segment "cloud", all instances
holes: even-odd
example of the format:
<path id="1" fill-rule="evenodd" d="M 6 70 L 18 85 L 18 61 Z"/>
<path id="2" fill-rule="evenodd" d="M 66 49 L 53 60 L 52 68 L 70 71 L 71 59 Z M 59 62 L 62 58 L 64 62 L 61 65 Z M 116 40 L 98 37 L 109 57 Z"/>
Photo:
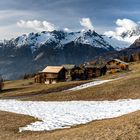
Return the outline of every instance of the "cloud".
<path id="1" fill-rule="evenodd" d="M 137 30 L 139 27 L 138 23 L 129 19 L 123 18 L 125 19 L 117 19 L 116 22 L 117 27 L 116 27 L 114 31 L 108 31 L 104 33 L 105 35 L 110 36 L 117 37 L 122 36 L 123 33 L 125 33 L 133 31 L 137 31 Z"/>
<path id="2" fill-rule="evenodd" d="M 87 29 L 94 30 L 94 28 L 90 19 L 91 18 L 82 18 L 80 21 L 81 26 L 82 26 Z"/>
<path id="3" fill-rule="evenodd" d="M 27 21 L 21 20 L 18 22 L 17 21 L 17 26 L 21 27 L 22 28 L 28 28 L 33 29 L 39 31 L 44 31 L 42 30 L 48 31 L 52 31 L 56 29 L 54 25 L 54 24 L 51 23 L 47 21 L 31 20 L 33 21 L 29 20 Z"/>

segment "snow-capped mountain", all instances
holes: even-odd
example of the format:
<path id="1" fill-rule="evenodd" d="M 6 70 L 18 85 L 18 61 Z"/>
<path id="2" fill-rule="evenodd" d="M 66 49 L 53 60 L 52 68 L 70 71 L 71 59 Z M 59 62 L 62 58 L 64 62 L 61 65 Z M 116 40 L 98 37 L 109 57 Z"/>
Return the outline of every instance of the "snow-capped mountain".
<path id="1" fill-rule="evenodd" d="M 87 30 L 89 31 L 74 32 L 70 32 L 70 33 L 62 31 L 56 31 L 48 32 L 44 31 L 39 33 L 31 33 L 27 35 L 23 35 L 14 39 L 8 40 L 10 41 L 5 41 L 4 44 L 10 44 L 10 43 L 16 47 L 14 48 L 19 48 L 23 46 L 27 46 L 27 45 L 31 48 L 32 52 L 34 52 L 38 49 L 43 45 L 48 44 L 53 42 L 57 45 L 53 48 L 58 48 L 56 47 L 62 48 L 67 44 L 71 42 L 85 44 L 95 47 L 99 48 L 108 49 L 106 50 L 112 49 L 112 46 L 106 41 L 104 39 L 101 35 L 97 34 L 95 31 Z"/>
<path id="2" fill-rule="evenodd" d="M 124 33 L 124 31 L 121 35 L 117 36 L 104 35 L 100 35 L 94 31 L 89 30 L 87 31 L 71 32 L 59 31 L 55 31 L 49 32 L 45 31 L 37 33 L 30 33 L 27 35 L 25 34 L 16 38 L 17 39 L 6 40 L 3 42 L 4 46 L 8 46 L 6 45 L 9 44 L 11 44 L 15 46 L 15 48 L 19 48 L 23 46 L 30 46 L 30 48 L 32 52 L 33 53 L 43 45 L 52 43 L 52 42 L 56 44 L 54 48 L 58 48 L 57 47 L 62 49 L 65 45 L 71 42 L 84 44 L 99 48 L 108 49 L 113 48 L 116 50 L 120 50 L 128 47 L 138 38 L 140 34 L 140 30 L 136 31 L 128 31 Z M 2 41 L 0 41 L 0 46 L 2 46 Z M 8 45 L 9 46 L 11 45 Z"/>
<path id="3" fill-rule="evenodd" d="M 113 31 L 105 32 L 105 35 L 103 35 L 104 40 L 105 40 L 112 46 L 117 50 L 121 50 L 125 48 L 127 48 L 132 44 L 136 41 L 135 40 L 139 38 L 140 36 L 140 27 L 138 26 L 137 25 L 134 29 L 134 27 L 128 30 L 129 29 L 125 29 L 123 32 L 123 28 L 117 28 L 117 29 L 114 33 Z"/>
<path id="4" fill-rule="evenodd" d="M 87 31 L 73 32 L 58 31 L 54 31 L 50 32 L 44 31 L 37 33 L 30 33 L 27 35 L 23 35 L 16 38 L 15 39 L 0 41 L 0 74 L 2 74 L 7 78 L 13 79 L 18 78 L 26 73 L 31 73 L 36 72 L 43 69 L 47 65 L 53 65 L 72 64 L 72 63 L 76 64 L 80 64 L 86 61 L 88 61 L 107 52 L 116 51 L 117 49 L 124 48 L 128 45 L 127 42 L 120 41 L 115 38 L 115 39 L 112 37 L 108 37 L 104 35 L 100 35 L 94 31 L 88 30 Z"/>

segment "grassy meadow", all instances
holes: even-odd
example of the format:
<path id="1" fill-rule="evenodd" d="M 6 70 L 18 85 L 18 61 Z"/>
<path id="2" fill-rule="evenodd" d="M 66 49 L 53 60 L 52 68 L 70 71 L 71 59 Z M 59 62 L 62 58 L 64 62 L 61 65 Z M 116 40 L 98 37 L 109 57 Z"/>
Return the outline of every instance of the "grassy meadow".
<path id="1" fill-rule="evenodd" d="M 91 101 L 96 100 L 110 100 L 127 99 L 131 98 L 132 99 L 136 99 L 140 98 L 140 63 L 130 63 L 130 71 L 126 72 L 113 74 L 104 76 L 97 79 L 105 79 L 116 78 L 120 77 L 120 79 L 100 85 L 77 91 L 64 91 L 68 89 L 84 83 L 91 82 L 89 81 L 78 81 L 66 82 L 58 83 L 53 85 L 37 84 L 33 82 L 33 79 L 28 80 L 6 81 L 5 84 L 4 91 L 0 94 L 0 98 L 3 99 L 12 98 L 24 100 L 39 101 L 60 101 L 83 100 Z M 36 119 L 32 117 L 28 116 L 11 113 L 0 111 L 0 140 L 29 140 L 33 139 L 40 140 L 47 140 L 45 139 L 52 140 L 140 140 L 140 111 L 132 113 L 119 117 L 111 119 L 107 119 L 98 121 L 94 121 L 84 125 L 80 125 L 73 127 L 69 129 L 58 130 L 49 132 L 23 132 L 19 133 L 18 130 L 19 127 L 24 126 L 32 122 L 36 121 Z"/>

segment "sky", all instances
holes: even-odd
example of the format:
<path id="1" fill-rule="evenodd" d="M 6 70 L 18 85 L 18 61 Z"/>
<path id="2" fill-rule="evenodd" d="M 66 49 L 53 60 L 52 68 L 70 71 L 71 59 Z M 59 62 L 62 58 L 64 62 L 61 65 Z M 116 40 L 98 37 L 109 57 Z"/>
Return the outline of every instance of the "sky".
<path id="1" fill-rule="evenodd" d="M 84 29 L 92 29 L 101 34 L 107 31 L 112 31 L 116 30 L 117 26 L 123 26 L 118 24 L 117 20 L 123 21 L 124 24 L 124 19 L 127 19 L 131 21 L 135 24 L 139 24 L 140 18 L 140 0 L 0 0 L 0 39 L 9 39 L 26 33 L 33 32 L 37 32 L 45 30 L 48 31 L 57 30 L 74 31 L 78 31 Z M 125 26 L 129 26 L 129 24 L 125 24 Z"/>

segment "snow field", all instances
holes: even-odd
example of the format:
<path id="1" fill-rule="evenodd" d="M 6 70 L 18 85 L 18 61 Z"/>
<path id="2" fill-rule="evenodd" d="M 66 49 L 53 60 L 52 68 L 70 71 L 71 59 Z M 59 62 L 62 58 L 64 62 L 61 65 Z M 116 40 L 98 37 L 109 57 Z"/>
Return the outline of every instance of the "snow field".
<path id="1" fill-rule="evenodd" d="M 53 102 L 33 101 L 28 101 L 8 100 L 0 100 L 0 110 L 2 111 L 6 111 L 21 114 L 32 116 L 40 120 L 38 121 L 27 125 L 27 126 L 19 128 L 20 132 L 29 130 L 30 131 L 49 131 L 59 129 L 69 128 L 76 125 L 83 124 L 90 122 L 94 120 L 98 120 L 117 117 L 128 113 L 136 111 L 140 109 L 140 99 L 136 99 L 136 100 L 129 99 L 130 100 L 105 101 L 79 101 Z"/>

